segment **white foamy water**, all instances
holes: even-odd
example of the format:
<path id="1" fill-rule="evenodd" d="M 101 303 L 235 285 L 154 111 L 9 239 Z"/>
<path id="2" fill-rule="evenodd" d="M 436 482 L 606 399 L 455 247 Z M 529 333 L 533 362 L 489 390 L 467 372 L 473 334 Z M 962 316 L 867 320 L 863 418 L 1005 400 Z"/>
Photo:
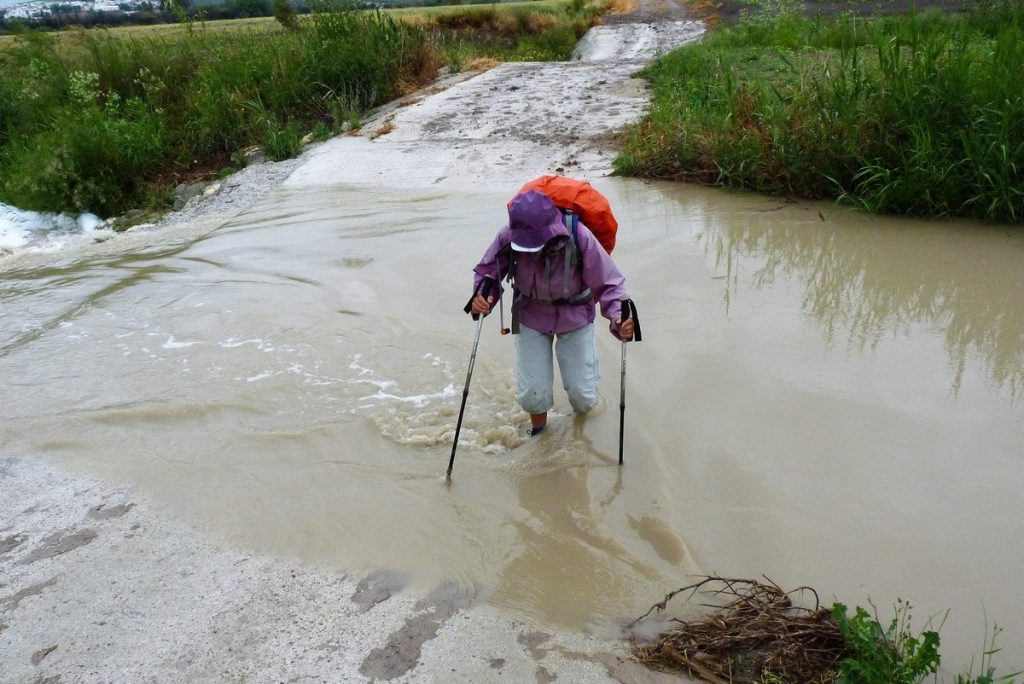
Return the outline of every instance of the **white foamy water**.
<path id="1" fill-rule="evenodd" d="M 72 215 L 28 211 L 0 203 L 0 256 L 23 251 L 55 251 L 85 240 L 97 237 L 97 233 L 110 233 L 110 231 L 102 229 L 103 221 L 96 215 L 87 212 L 76 217 Z"/>

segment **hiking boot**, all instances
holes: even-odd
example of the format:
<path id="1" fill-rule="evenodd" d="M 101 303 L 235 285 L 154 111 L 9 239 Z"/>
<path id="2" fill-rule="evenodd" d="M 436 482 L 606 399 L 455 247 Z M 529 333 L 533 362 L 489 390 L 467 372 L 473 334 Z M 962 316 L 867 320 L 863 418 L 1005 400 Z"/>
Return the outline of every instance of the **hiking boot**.
<path id="1" fill-rule="evenodd" d="M 531 422 L 531 428 L 530 435 L 535 436 L 545 429 L 547 421 L 547 412 L 534 414 L 530 414 Z"/>

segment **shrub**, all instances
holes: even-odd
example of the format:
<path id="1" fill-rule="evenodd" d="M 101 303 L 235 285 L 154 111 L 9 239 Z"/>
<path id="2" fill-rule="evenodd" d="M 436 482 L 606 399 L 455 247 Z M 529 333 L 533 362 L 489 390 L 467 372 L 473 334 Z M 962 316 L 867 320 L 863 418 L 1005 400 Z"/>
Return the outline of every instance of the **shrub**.
<path id="1" fill-rule="evenodd" d="M 286 29 L 293 31 L 298 31 L 298 23 L 297 12 L 292 4 L 289 0 L 274 0 L 273 4 L 274 16 L 277 21 Z"/>
<path id="2" fill-rule="evenodd" d="M 327 9 L 314 14 L 298 31 L 217 33 L 192 25 L 181 37 L 124 39 L 102 32 L 82 32 L 75 37 L 72 56 L 60 54 L 55 39 L 35 34 L 19 37 L 16 45 L 0 54 L 0 67 L 6 75 L 0 82 L 0 201 L 31 209 L 91 211 L 105 215 L 115 214 L 152 196 L 147 185 L 176 184 L 179 173 L 195 177 L 197 168 L 215 175 L 238 149 L 256 143 L 264 145 L 271 160 L 295 156 L 301 147 L 301 133 L 318 121 L 357 122 L 361 112 L 432 76 L 438 62 L 423 30 L 398 23 L 380 12 Z"/>
<path id="3" fill-rule="evenodd" d="M 916 684 L 929 674 L 936 673 L 940 660 L 938 631 L 924 631 L 917 637 L 910 632 L 910 605 L 898 601 L 895 615 L 887 628 L 883 628 L 879 621 L 859 606 L 853 615 L 848 617 L 846 605 L 834 603 L 832 615 L 846 644 L 848 656 L 839 663 L 838 682 L 844 684 L 876 684 L 883 681 L 889 684 Z"/>

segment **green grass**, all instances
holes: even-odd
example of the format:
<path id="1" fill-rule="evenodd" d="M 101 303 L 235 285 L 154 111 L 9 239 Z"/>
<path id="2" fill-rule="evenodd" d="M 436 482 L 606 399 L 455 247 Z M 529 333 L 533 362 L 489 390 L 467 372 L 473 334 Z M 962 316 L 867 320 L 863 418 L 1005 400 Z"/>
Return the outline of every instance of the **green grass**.
<path id="1" fill-rule="evenodd" d="M 440 17 L 493 11 L 503 14 L 519 12 L 523 10 L 527 10 L 545 13 L 564 13 L 569 6 L 570 0 L 531 0 L 524 2 L 504 2 L 487 5 L 443 5 L 428 7 L 417 7 L 397 8 L 384 10 L 390 15 L 400 20 L 415 23 L 426 22 Z"/>
<path id="2" fill-rule="evenodd" d="M 26 36 L 3 54 L 4 79 L 0 84 L 0 200 L 28 209 L 92 211 L 107 216 L 143 201 L 159 181 L 222 165 L 240 147 L 255 142 L 263 144 L 274 158 L 294 154 L 297 129 L 309 130 L 318 121 L 336 124 L 329 116 L 340 100 L 346 109 L 370 107 L 396 95 L 406 84 L 421 82 L 437 67 L 426 34 L 378 13 L 340 11 L 315 14 L 301 33 L 244 31 L 239 33 L 211 32 L 195 28 L 183 36 L 121 39 L 98 31 L 82 35 L 78 54 L 71 60 L 54 39 L 42 34 Z"/>
<path id="3" fill-rule="evenodd" d="M 554 14 L 564 13 L 572 0 L 529 0 L 522 2 L 503 2 L 490 5 L 443 5 L 428 7 L 391 8 L 381 10 L 383 14 L 405 23 L 425 24 L 438 17 L 493 11 L 502 14 L 510 14 L 526 10 L 530 12 Z M 91 29 L 87 31 L 69 30 L 54 32 L 56 38 L 71 47 L 78 45 L 84 33 L 103 32 L 118 38 L 161 38 L 186 37 L 191 29 L 187 23 L 172 23 L 134 26 L 121 26 L 108 29 Z M 275 32 L 284 30 L 273 16 L 247 18 L 210 20 L 201 23 L 202 29 L 212 32 L 243 32 L 253 30 Z M 16 44 L 16 35 L 0 35 L 0 52 Z M 313 20 L 308 14 L 298 17 L 300 24 Z"/>
<path id="4" fill-rule="evenodd" d="M 838 684 L 917 684 L 930 679 L 938 682 L 937 674 L 941 662 L 939 633 L 946 617 L 936 626 L 929 620 L 928 626 L 934 628 L 914 632 L 911 623 L 911 606 L 905 601 L 897 600 L 893 616 L 884 627 L 872 603 L 872 612 L 858 606 L 851 616 L 843 603 L 833 603 L 831 615 L 843 639 L 846 653 L 838 665 L 834 680 Z M 980 674 L 973 674 L 973 667 L 955 675 L 955 684 L 1014 684 L 1022 671 L 998 675 L 993 663 L 994 657 L 1001 649 L 995 644 L 1002 627 L 994 625 L 991 635 L 986 628 L 982 652 L 978 662 Z"/>
<path id="5" fill-rule="evenodd" d="M 872 211 L 928 216 L 969 216 L 997 222 L 1022 223 L 1024 214 L 1024 0 L 1004 0 L 963 15 L 931 13 L 866 20 L 847 15 L 831 20 L 804 18 L 785 8 L 769 16 L 758 16 L 714 32 L 703 42 L 671 53 L 643 72 L 654 86 L 654 104 L 648 117 L 629 133 L 615 169 L 621 174 L 693 180 L 745 187 L 771 193 L 816 198 L 838 198 Z"/>
<path id="6" fill-rule="evenodd" d="M 845 684 L 873 684 L 877 682 L 892 684 L 915 684 L 937 671 L 941 659 L 939 653 L 939 631 L 927 630 L 918 635 L 911 632 L 910 624 L 910 606 L 898 601 L 895 615 L 887 627 L 865 609 L 857 607 L 853 615 L 848 615 L 846 606 L 841 603 L 834 603 L 831 616 L 836 623 L 847 649 L 847 656 L 839 664 L 837 680 Z"/>
<path id="7" fill-rule="evenodd" d="M 270 159 L 284 159 L 299 153 L 303 136 L 314 131 L 316 137 L 357 126 L 368 109 L 408 92 L 432 79 L 444 63 L 457 67 L 478 55 L 508 59 L 555 59 L 565 57 L 601 10 L 592 6 L 568 13 L 568 3 L 547 3 L 536 8 L 504 6 L 418 13 L 416 22 L 400 21 L 384 11 L 326 10 L 304 18 L 298 31 L 283 31 L 274 24 L 232 23 L 214 28 L 197 22 L 172 30 L 83 31 L 57 34 L 31 33 L 18 37 L 0 55 L 0 201 L 27 209 L 51 211 L 91 211 L 106 217 L 140 205 L 159 208 L 172 187 L 183 181 L 216 176 L 223 167 L 237 166 L 238 151 L 252 144 L 261 144 Z"/>
<path id="8" fill-rule="evenodd" d="M 143 38 L 184 36 L 189 33 L 189 25 L 185 23 L 172 23 L 132 26 L 121 26 L 110 28 L 93 28 L 85 31 L 77 30 L 64 30 L 51 32 L 56 39 L 72 47 L 79 45 L 83 35 L 94 32 L 103 33 L 121 38 Z M 241 32 L 254 29 L 276 31 L 283 29 L 273 17 L 257 17 L 253 18 L 216 20 L 203 22 L 202 27 L 209 31 Z M 0 35 L 0 52 L 17 44 L 17 36 L 12 34 Z"/>

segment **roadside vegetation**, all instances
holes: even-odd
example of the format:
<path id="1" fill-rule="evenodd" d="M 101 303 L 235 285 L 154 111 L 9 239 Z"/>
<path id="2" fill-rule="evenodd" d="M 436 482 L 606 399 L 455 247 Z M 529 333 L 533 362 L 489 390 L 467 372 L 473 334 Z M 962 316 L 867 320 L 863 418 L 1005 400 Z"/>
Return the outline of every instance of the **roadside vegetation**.
<path id="1" fill-rule="evenodd" d="M 109 28 L 155 26 L 178 23 L 182 13 L 194 20 L 210 22 L 268 19 L 272 20 L 285 5 L 296 14 L 304 15 L 312 11 L 320 0 L 226 0 L 214 3 L 197 3 L 192 0 L 147 0 L 137 3 L 119 3 L 118 9 L 84 9 L 60 2 L 55 2 L 49 6 L 49 13 L 29 17 L 12 17 L 0 6 L 0 46 L 3 42 L 2 36 L 27 30 L 58 31 L 70 28 Z M 417 10 L 458 9 L 468 5 L 489 5 L 517 0 L 461 0 L 456 4 L 451 4 L 446 0 L 388 0 L 384 1 L 354 0 L 364 9 L 378 8 L 388 12 L 401 8 L 413 8 Z M 564 0 L 528 0 L 532 2 L 552 3 Z"/>
<path id="2" fill-rule="evenodd" d="M 578 41 L 605 11 L 607 4 L 588 4 L 580 0 L 571 0 L 566 4 L 537 5 L 532 3 L 509 8 L 499 5 L 481 6 L 454 11 L 451 7 L 394 10 L 395 16 L 426 31 L 446 62 L 457 70 L 475 59 L 495 59 L 499 61 L 562 61 L 570 57 Z"/>
<path id="3" fill-rule="evenodd" d="M 1024 223 L 1024 0 L 981 0 L 972 11 L 961 13 L 927 12 L 867 19 L 848 14 L 832 18 L 806 18 L 793 2 L 771 3 L 733 25 L 719 25 L 701 43 L 675 50 L 642 72 L 653 83 L 654 103 L 649 115 L 627 135 L 616 169 L 620 174 L 737 186 L 774 194 L 813 198 L 836 198 L 871 211 L 924 216 L 964 216 L 1005 223 Z"/>
<path id="4" fill-rule="evenodd" d="M 212 177 L 245 164 L 242 149 L 259 144 L 270 159 L 279 160 L 298 154 L 308 133 L 317 139 L 358 127 L 367 110 L 428 83 L 443 65 L 457 70 L 475 58 L 547 60 L 567 58 L 581 35 L 600 16 L 603 8 L 578 2 L 546 3 L 536 7 L 492 6 L 414 15 L 415 21 L 401 21 L 381 11 L 335 7 L 303 17 L 287 16 L 263 27 L 216 31 L 183 16 L 184 30 L 123 35 L 95 30 L 59 34 L 23 33 L 0 53 L 0 201 L 26 209 L 49 211 L 87 211 L 110 217 L 133 207 L 167 207 L 170 189 L 179 183 Z"/>
<path id="5" fill-rule="evenodd" d="M 916 684 L 931 679 L 937 682 L 942 659 L 939 650 L 943 616 L 937 626 L 932 618 L 919 633 L 912 628 L 911 605 L 898 599 L 887 625 L 872 603 L 872 611 L 857 606 L 851 615 L 845 605 L 836 601 L 830 608 L 822 605 L 814 588 L 802 587 L 786 592 L 772 582 L 710 576 L 674 591 L 632 623 L 633 627 L 655 612 L 660 618 L 673 598 L 681 594 L 712 611 L 694 619 L 672 618 L 670 627 L 652 639 L 636 633 L 631 651 L 634 659 L 652 669 L 685 673 L 697 680 L 717 684 L 784 684 L 792 682 L 811 684 Z M 992 659 L 1000 650 L 995 642 L 1001 629 L 997 624 L 990 633 L 986 628 L 979 656 L 966 671 L 955 675 L 955 684 L 1012 684 L 1021 672 L 998 675 Z"/>
<path id="6" fill-rule="evenodd" d="M 65 44 L 74 44 L 80 36 L 90 32 L 78 29 L 105 30 L 116 37 L 169 37 L 186 33 L 193 27 L 200 26 L 205 30 L 216 32 L 225 31 L 262 30 L 273 31 L 282 30 L 283 26 L 276 17 L 283 10 L 292 13 L 298 23 L 307 21 L 312 10 L 305 4 L 300 8 L 289 2 L 276 1 L 266 5 L 274 7 L 258 15 L 241 14 L 236 18 L 220 16 L 210 8 L 183 10 L 171 4 L 177 11 L 165 10 L 159 23 L 125 23 L 102 21 L 110 17 L 102 16 L 91 22 L 75 21 L 59 28 L 16 23 L 13 31 L 0 32 L 0 50 L 14 44 L 16 36 L 27 31 L 49 32 Z M 397 20 L 409 23 L 422 23 L 430 18 L 470 13 L 478 10 L 512 14 L 527 9 L 542 13 L 565 13 L 570 6 L 570 0 L 528 0 L 496 3 L 474 0 L 460 4 L 380 8 L 381 12 Z M 235 0 L 245 4 L 251 0 Z"/>

